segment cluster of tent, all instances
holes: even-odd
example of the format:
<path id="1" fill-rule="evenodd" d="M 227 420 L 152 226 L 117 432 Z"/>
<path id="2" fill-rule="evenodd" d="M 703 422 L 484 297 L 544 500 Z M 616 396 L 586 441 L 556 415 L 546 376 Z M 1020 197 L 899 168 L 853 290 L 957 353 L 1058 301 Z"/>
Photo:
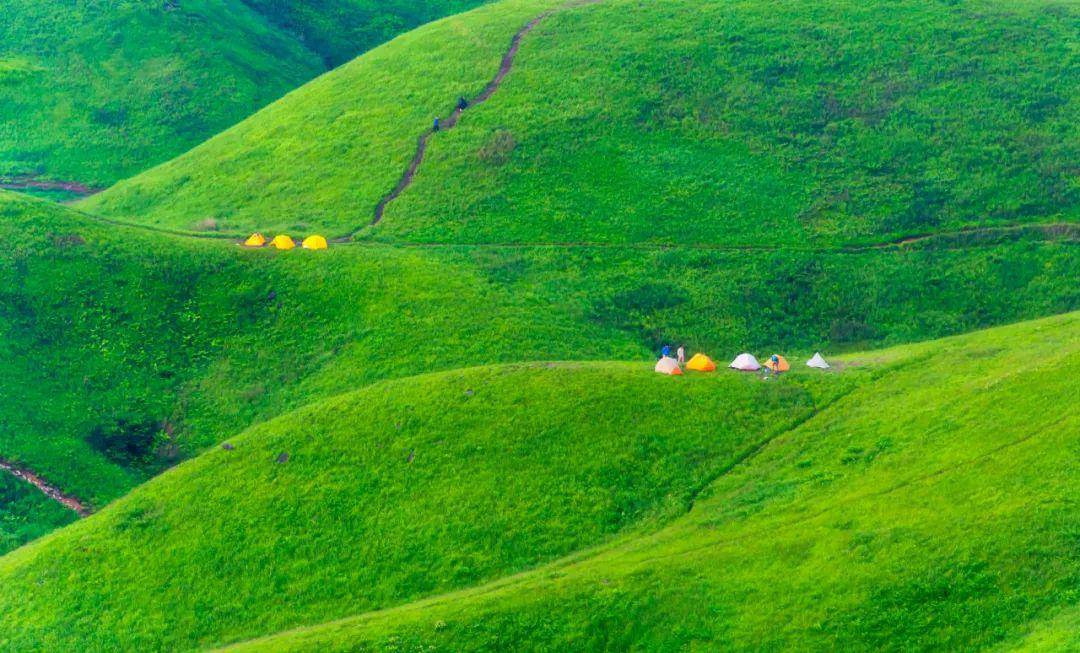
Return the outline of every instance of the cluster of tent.
<path id="1" fill-rule="evenodd" d="M 740 371 L 758 371 L 764 367 L 775 373 L 786 372 L 790 370 L 790 365 L 784 357 L 779 355 L 770 356 L 763 365 L 751 353 L 741 353 L 727 367 Z M 716 372 L 717 366 L 713 360 L 704 354 L 698 352 L 686 364 L 686 370 L 701 372 Z M 669 356 L 663 356 L 655 366 L 655 372 L 671 375 L 682 375 L 683 371 L 677 360 Z M 805 363 L 809 368 L 826 369 L 830 367 L 820 353 L 816 353 Z"/>
<path id="2" fill-rule="evenodd" d="M 290 250 L 296 247 L 296 241 L 290 236 L 283 234 L 279 234 L 269 241 L 260 233 L 255 232 L 244 241 L 243 245 L 247 247 L 262 247 L 267 245 L 280 250 Z M 318 250 L 327 249 L 328 245 L 327 241 L 322 235 L 311 235 L 301 241 L 301 247 L 305 249 Z"/>

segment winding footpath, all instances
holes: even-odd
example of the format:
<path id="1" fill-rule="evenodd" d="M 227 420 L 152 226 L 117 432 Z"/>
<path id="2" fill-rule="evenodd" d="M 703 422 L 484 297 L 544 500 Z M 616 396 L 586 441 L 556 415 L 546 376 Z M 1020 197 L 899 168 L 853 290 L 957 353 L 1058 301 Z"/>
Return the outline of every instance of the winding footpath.
<path id="1" fill-rule="evenodd" d="M 0 179 L 0 188 L 7 190 L 18 191 L 36 190 L 43 191 L 64 191 L 74 194 L 78 200 L 101 192 L 101 188 L 88 186 L 78 182 L 47 180 L 42 180 L 32 177 L 25 176 Z"/>
<path id="2" fill-rule="evenodd" d="M 57 487 L 49 483 L 33 472 L 8 461 L 0 457 L 0 469 L 16 477 L 33 485 L 48 497 L 75 512 L 81 517 L 87 516 L 93 511 L 90 507 L 76 498 L 64 493 Z"/>
<path id="3" fill-rule="evenodd" d="M 466 107 L 457 107 L 447 119 L 441 122 L 439 131 L 447 131 L 456 126 L 464 110 L 484 103 L 498 90 L 502 82 L 512 69 L 522 41 L 534 28 L 551 15 L 561 10 L 595 2 L 600 0 L 583 0 L 544 13 L 530 21 L 513 36 L 508 50 L 504 55 L 497 73 L 477 96 L 467 100 Z M 398 197 L 412 182 L 418 168 L 424 158 L 429 140 L 436 132 L 435 128 L 430 128 L 418 137 L 416 151 L 409 165 L 393 190 L 382 198 L 374 210 L 374 217 L 370 224 L 375 225 L 380 222 L 387 206 Z M 344 240 L 351 238 L 351 233 Z"/>

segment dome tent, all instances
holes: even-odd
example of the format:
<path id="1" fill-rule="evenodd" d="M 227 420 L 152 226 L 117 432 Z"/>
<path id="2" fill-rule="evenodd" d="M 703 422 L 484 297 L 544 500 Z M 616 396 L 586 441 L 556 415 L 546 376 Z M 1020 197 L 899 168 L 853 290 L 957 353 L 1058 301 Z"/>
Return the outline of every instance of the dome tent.
<path id="1" fill-rule="evenodd" d="M 270 245 L 280 250 L 290 250 L 295 247 L 295 243 L 291 237 L 283 234 L 279 234 L 271 241 Z"/>
<path id="2" fill-rule="evenodd" d="M 786 372 L 790 370 L 790 365 L 786 359 L 782 356 L 775 354 L 766 361 L 764 365 L 773 372 Z M 774 356 L 777 359 L 774 363 L 773 359 Z"/>
<path id="3" fill-rule="evenodd" d="M 318 250 L 327 249 L 328 244 L 325 238 L 320 235 L 311 235 L 304 239 L 301 246 L 305 249 Z"/>
<path id="4" fill-rule="evenodd" d="M 814 356 L 806 362 L 806 365 L 813 368 L 824 369 L 829 369 L 830 366 L 821 355 L 820 352 L 815 352 Z"/>
<path id="5" fill-rule="evenodd" d="M 697 353 L 687 362 L 687 369 L 690 370 L 702 372 L 712 372 L 716 370 L 716 365 L 709 357 L 701 353 Z"/>
<path id="6" fill-rule="evenodd" d="M 654 369 L 656 372 L 669 375 L 682 375 L 683 373 L 678 364 L 677 360 L 673 358 L 665 356 L 658 361 Z"/>
<path id="7" fill-rule="evenodd" d="M 266 244 L 266 239 L 261 233 L 255 232 L 245 240 L 243 244 L 248 247 L 261 247 Z"/>
<path id="8" fill-rule="evenodd" d="M 742 353 L 735 358 L 729 366 L 730 368 L 742 371 L 755 371 L 760 370 L 761 366 L 755 357 L 749 353 Z"/>

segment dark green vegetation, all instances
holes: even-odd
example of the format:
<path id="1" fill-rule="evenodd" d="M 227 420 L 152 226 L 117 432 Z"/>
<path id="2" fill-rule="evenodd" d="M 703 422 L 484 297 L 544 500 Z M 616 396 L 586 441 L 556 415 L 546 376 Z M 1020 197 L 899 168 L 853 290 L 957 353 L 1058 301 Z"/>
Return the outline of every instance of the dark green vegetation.
<path id="1" fill-rule="evenodd" d="M 56 528 L 75 522 L 76 514 L 50 499 L 29 484 L 0 469 L 0 555 L 41 536 Z"/>
<path id="2" fill-rule="evenodd" d="M 528 36 L 505 83 L 488 102 L 467 112 L 456 129 L 435 136 L 413 185 L 389 207 L 381 225 L 363 233 L 371 237 L 446 242 L 649 242 L 812 245 L 881 241 L 900 236 L 977 226 L 1076 221 L 1080 204 L 1073 163 L 1080 158 L 1080 65 L 1068 46 L 1077 39 L 1080 17 L 1074 4 L 1049 2 L 899 2 L 886 11 L 857 2 L 720 3 L 607 1 L 559 10 Z M 309 229 L 345 233 L 369 223 L 378 200 L 394 186 L 413 153 L 415 139 L 436 115 L 447 115 L 458 95 L 474 96 L 493 75 L 511 34 L 554 1 L 525 0 L 494 5 L 415 32 L 326 76 L 186 155 L 86 202 L 93 211 L 189 230 L 210 216 L 226 231 Z M 281 151 L 289 152 L 291 165 L 280 166 Z"/>
<path id="3" fill-rule="evenodd" d="M 1063 409 L 1077 394 L 1080 316 L 1074 314 L 944 341 L 846 357 L 839 372 L 798 370 L 776 383 L 733 372 L 673 379 L 652 374 L 647 364 L 597 363 L 478 368 L 388 382 L 323 402 L 257 426 L 216 450 L 160 476 L 85 522 L 0 559 L 0 629 L 9 648 L 104 650 L 162 648 L 185 650 L 403 603 L 402 607 L 254 644 L 257 650 L 357 650 L 498 650 L 515 641 L 517 650 L 724 648 L 873 649 L 902 642 L 914 648 L 982 646 L 1012 641 L 1074 601 L 1080 567 L 1075 546 L 1079 414 Z M 412 599 L 478 583 L 477 588 L 410 605 Z M 522 574 L 510 575 L 565 554 L 571 555 Z"/>
<path id="4" fill-rule="evenodd" d="M 264 17 L 267 21 L 290 33 L 295 34 L 304 45 L 322 58 L 327 68 L 333 68 L 409 29 L 447 15 L 460 12 L 483 3 L 488 0 L 307 0 L 300 2 L 293 0 L 242 0 L 242 2 Z"/>
<path id="5" fill-rule="evenodd" d="M 422 22 L 478 4 L 482 0 L 448 0 L 300 2 L 293 0 L 138 0 L 111 1 L 6 0 L 0 25 L 0 178 L 28 175 L 104 186 L 181 153 L 326 70 Z"/>

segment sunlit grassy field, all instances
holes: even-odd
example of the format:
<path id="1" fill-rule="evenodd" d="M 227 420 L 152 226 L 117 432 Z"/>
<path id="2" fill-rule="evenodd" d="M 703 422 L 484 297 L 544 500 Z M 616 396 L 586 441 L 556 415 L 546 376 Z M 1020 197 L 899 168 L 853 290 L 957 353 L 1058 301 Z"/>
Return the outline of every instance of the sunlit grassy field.
<path id="1" fill-rule="evenodd" d="M 435 136 L 413 185 L 389 207 L 381 224 L 362 233 L 365 237 L 447 242 L 720 243 L 742 245 L 836 245 L 980 226 L 1076 221 L 1079 202 L 1069 163 L 1079 158 L 1077 70 L 1068 45 L 1077 35 L 1075 6 L 1037 2 L 897 3 L 886 12 L 862 3 L 834 0 L 811 3 L 605 2 L 561 7 L 526 37 L 509 76 L 488 102 L 466 112 L 458 128 Z M 323 77 L 199 148 L 84 203 L 91 211 L 189 230 L 210 217 L 225 231 L 314 229 L 342 235 L 370 223 L 378 200 L 393 188 L 434 116 L 447 116 L 459 96 L 474 96 L 494 74 L 514 32 L 555 2 L 517 0 L 494 5 L 423 28 Z"/>
<path id="2" fill-rule="evenodd" d="M 260 640 L 230 651 L 489 651 L 511 647 L 521 650 L 1071 650 L 1080 644 L 1074 625 L 1080 562 L 1074 545 L 1079 519 L 1073 497 L 1078 492 L 1076 386 L 1078 316 L 1073 315 L 892 351 L 853 355 L 844 362 L 875 368 L 853 391 L 772 441 L 755 456 L 717 479 L 682 519 L 648 537 L 628 537 L 591 552 L 471 590 Z"/>

